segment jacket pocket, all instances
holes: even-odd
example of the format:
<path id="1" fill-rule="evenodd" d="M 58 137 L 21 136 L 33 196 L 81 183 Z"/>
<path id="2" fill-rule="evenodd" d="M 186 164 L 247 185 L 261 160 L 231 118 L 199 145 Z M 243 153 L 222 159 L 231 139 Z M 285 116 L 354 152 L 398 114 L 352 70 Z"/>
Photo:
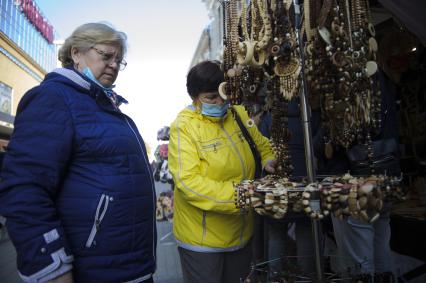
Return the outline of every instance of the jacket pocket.
<path id="1" fill-rule="evenodd" d="M 201 142 L 200 145 L 202 151 L 209 152 L 213 152 L 217 153 L 219 149 L 223 146 L 223 143 L 217 139 L 212 141 L 206 142 Z"/>
<path id="2" fill-rule="evenodd" d="M 101 223 L 104 218 L 108 208 L 108 205 L 110 201 L 110 197 L 106 194 L 102 194 L 100 199 L 98 203 L 94 219 L 94 222 L 89 236 L 86 242 L 85 247 L 87 248 L 91 248 L 94 242 L 95 237 L 98 232 L 99 232 Z"/>

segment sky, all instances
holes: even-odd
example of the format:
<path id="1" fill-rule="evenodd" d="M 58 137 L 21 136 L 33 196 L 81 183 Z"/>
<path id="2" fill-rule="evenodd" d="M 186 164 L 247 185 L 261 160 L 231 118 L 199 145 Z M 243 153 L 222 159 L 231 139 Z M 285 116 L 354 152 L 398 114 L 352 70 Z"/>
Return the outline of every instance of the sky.
<path id="1" fill-rule="evenodd" d="M 148 143 L 153 151 L 157 145 L 156 133 L 162 127 L 170 124 L 175 118 L 179 111 L 192 102 L 186 91 L 186 75 L 202 32 L 210 22 L 206 5 L 200 0 L 63 0 L 35 0 L 37 5 L 62 39 L 67 38 L 77 26 L 89 22 L 107 22 L 117 29 L 126 33 L 128 37 L 128 53 L 126 57 L 128 64 L 125 70 L 120 72 L 116 84 L 116 92 L 128 100 L 130 104 L 121 106 L 121 110 L 132 118 L 137 125 L 146 143 Z"/>

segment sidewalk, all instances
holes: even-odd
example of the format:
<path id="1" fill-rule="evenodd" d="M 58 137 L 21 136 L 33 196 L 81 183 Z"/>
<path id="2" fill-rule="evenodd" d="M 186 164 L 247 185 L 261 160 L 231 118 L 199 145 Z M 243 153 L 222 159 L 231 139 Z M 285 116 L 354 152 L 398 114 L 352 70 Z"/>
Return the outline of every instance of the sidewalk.
<path id="1" fill-rule="evenodd" d="M 18 283 L 22 282 L 17 272 L 16 265 L 16 253 L 14 248 L 11 242 L 7 236 L 4 232 L 4 227 L 0 232 L 0 282 L 5 283 Z"/>
<path id="2" fill-rule="evenodd" d="M 157 241 L 157 270 L 154 276 L 154 283 L 183 283 L 183 277 L 181 269 L 179 256 L 175 239 L 172 233 L 172 223 L 166 222 L 157 222 L 157 230 L 158 234 Z M 162 192 L 170 189 L 172 187 L 168 184 L 164 184 L 156 181 L 156 190 L 157 196 Z"/>

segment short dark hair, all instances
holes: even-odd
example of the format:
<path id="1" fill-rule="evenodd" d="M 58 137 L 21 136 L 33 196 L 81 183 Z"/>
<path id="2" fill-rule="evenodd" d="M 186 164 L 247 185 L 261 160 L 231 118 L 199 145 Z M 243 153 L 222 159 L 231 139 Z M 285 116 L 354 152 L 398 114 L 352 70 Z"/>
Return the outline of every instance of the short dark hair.
<path id="1" fill-rule="evenodd" d="M 187 91 L 193 100 L 195 98 L 201 93 L 204 92 L 211 92 L 218 91 L 218 87 L 224 80 L 224 75 L 220 67 L 220 61 L 209 61 L 211 60 L 201 62 L 191 68 L 187 76 Z"/>

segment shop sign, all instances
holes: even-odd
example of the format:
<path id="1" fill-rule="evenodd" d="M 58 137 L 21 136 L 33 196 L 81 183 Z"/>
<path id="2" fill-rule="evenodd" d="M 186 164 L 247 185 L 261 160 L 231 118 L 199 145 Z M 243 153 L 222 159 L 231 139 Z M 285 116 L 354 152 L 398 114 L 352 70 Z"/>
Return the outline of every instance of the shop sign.
<path id="1" fill-rule="evenodd" d="M 0 83 L 0 112 L 8 114 L 11 114 L 11 108 L 12 92 L 12 88 L 9 86 L 1 82 Z"/>
<path id="2" fill-rule="evenodd" d="M 15 5 L 20 6 L 20 10 L 42 35 L 51 45 L 54 39 L 53 32 L 53 28 L 43 16 L 36 5 L 33 0 L 15 0 Z"/>

